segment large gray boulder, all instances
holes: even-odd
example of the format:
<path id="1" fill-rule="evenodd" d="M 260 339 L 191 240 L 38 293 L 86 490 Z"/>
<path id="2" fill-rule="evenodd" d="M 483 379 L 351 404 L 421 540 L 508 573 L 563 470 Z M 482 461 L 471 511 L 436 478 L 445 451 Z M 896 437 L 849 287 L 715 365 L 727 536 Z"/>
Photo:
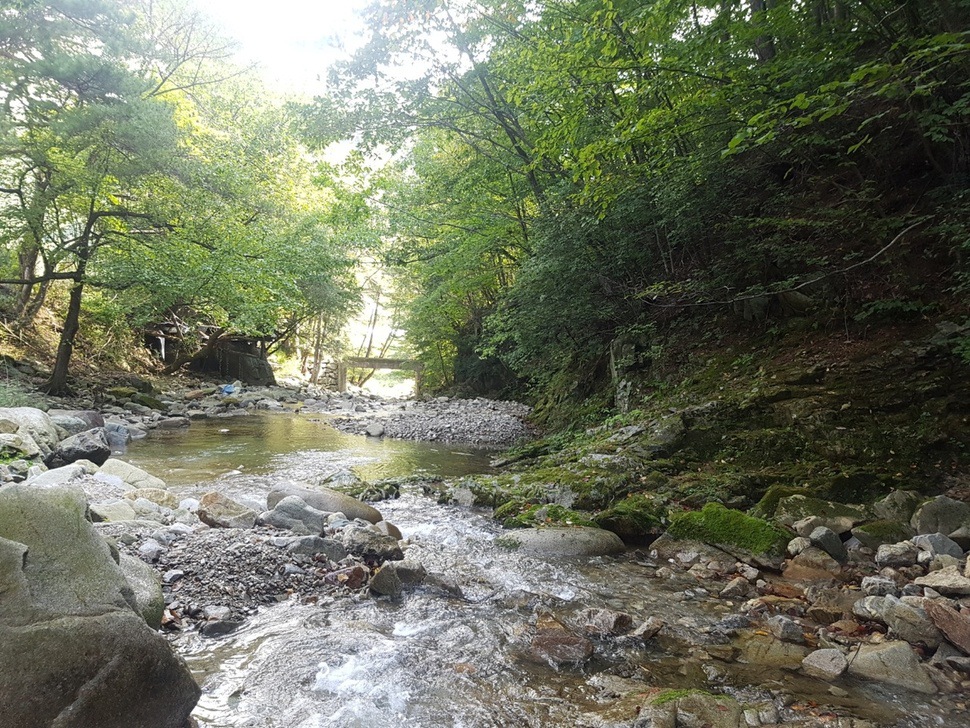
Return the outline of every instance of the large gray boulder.
<path id="1" fill-rule="evenodd" d="M 918 534 L 928 534 L 941 533 L 949 535 L 966 525 L 970 523 L 970 504 L 941 495 L 919 507 L 912 516 L 911 524 Z"/>
<path id="2" fill-rule="evenodd" d="M 4 420 L 14 423 L 17 427 L 15 433 L 25 440 L 28 438 L 37 445 L 42 457 L 47 457 L 61 440 L 56 427 L 47 413 L 33 407 L 15 407 L 13 408 L 0 408 L 0 420 Z M 9 432 L 10 427 L 2 429 Z"/>
<path id="3" fill-rule="evenodd" d="M 379 511 L 357 499 L 343 493 L 327 488 L 322 487 L 312 488 L 302 487 L 293 483 L 285 483 L 272 490 L 267 497 L 268 508 L 273 509 L 284 497 L 295 496 L 301 499 L 308 505 L 315 509 L 329 513 L 342 512 L 349 520 L 360 519 L 375 523 L 383 520 Z"/>
<path id="4" fill-rule="evenodd" d="M 615 534 L 607 530 L 583 527 L 565 527 L 561 528 L 541 528 L 517 530 L 504 535 L 498 541 L 499 545 L 525 554 L 558 557 L 580 557 L 604 555 L 622 552 L 625 548 L 621 539 Z"/>
<path id="5" fill-rule="evenodd" d="M 139 612 L 139 598 L 106 543 L 85 518 L 86 503 L 82 491 L 73 487 L 36 488 L 15 484 L 0 489 L 0 695 L 16 697 L 12 700 L 0 700 L 0 726 L 98 726 L 102 728 L 182 728 L 201 693 L 186 667 L 164 639 L 148 626 Z M 143 598 L 148 595 L 147 583 L 138 583 L 137 590 Z"/>

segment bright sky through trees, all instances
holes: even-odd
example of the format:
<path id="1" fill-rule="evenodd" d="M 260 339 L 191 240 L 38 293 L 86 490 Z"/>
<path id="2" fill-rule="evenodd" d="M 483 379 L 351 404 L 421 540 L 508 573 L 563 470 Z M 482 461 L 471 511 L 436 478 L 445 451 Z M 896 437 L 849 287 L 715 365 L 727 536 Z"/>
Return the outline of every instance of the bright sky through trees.
<path id="1" fill-rule="evenodd" d="M 326 67 L 356 47 L 362 26 L 358 13 L 369 0 L 281 0 L 271 3 L 260 0 L 196 0 L 198 7 L 224 28 L 227 35 L 238 41 L 240 61 L 255 62 L 268 84 L 283 92 L 313 95 L 324 91 Z"/>

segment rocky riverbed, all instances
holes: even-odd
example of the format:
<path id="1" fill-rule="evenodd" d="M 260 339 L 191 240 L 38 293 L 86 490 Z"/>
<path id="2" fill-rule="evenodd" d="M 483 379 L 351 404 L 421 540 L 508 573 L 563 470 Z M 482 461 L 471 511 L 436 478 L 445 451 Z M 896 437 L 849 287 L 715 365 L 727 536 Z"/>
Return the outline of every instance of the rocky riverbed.
<path id="1" fill-rule="evenodd" d="M 633 510 L 580 511 L 637 457 L 666 458 L 690 441 L 692 425 L 710 417 L 710 407 L 664 415 L 654 423 L 597 432 L 601 444 L 539 468 L 481 478 L 416 481 L 370 489 L 350 472 L 297 484 L 270 476 L 238 501 L 226 496 L 218 481 L 187 494 L 113 456 L 111 451 L 154 429 L 179 431 L 197 420 L 231 418 L 262 410 L 287 418 L 292 410 L 337 417 L 340 428 L 392 427 L 399 417 L 403 433 L 428 437 L 432 426 L 481 441 L 483 431 L 496 427 L 495 443 L 524 431 L 521 408 L 492 402 L 438 400 L 412 406 L 353 395 L 202 387 L 159 395 L 158 410 L 118 391 L 101 410 L 3 411 L 4 445 L 23 456 L 7 464 L 7 481 L 26 481 L 25 493 L 80 492 L 98 533 L 114 542 L 118 563 L 140 562 L 158 574 L 158 624 L 180 643 L 186 634 L 230 643 L 281 605 L 332 612 L 386 602 L 394 611 L 423 603 L 425 622 L 444 608 L 470 630 L 494 620 L 498 629 L 460 664 L 463 671 L 515 670 L 525 660 L 521 681 L 562 708 L 523 709 L 518 724 L 541 726 L 571 714 L 574 725 L 621 726 L 712 725 L 867 726 L 966 725 L 970 667 L 970 508 L 957 491 L 930 499 L 899 487 L 865 507 L 829 502 L 792 488 L 775 489 L 748 515 L 714 503 L 698 511 L 669 512 L 641 493 Z M 481 516 L 468 517 L 467 506 L 488 504 L 513 525 L 533 528 L 504 530 Z M 405 496 L 375 509 L 340 491 Z M 654 540 L 630 551 L 615 534 Z M 395 714 L 369 704 L 370 715 L 394 721 Z M 473 419 L 466 429 L 445 426 L 464 417 Z M 316 705 L 321 697 L 310 689 L 304 705 Z M 405 523 L 404 534 L 383 516 Z M 455 651 L 459 640 L 435 648 Z"/>

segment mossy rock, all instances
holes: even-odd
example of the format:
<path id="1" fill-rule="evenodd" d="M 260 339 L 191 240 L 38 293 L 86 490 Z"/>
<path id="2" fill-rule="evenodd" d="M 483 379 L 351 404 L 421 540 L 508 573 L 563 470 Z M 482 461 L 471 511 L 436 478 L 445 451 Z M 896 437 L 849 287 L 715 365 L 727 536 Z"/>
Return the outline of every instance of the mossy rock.
<path id="1" fill-rule="evenodd" d="M 507 514 L 502 521 L 502 525 L 506 528 L 525 528 L 539 526 L 573 526 L 596 527 L 596 525 L 584 515 L 560 505 L 552 504 L 533 504 L 516 513 L 513 509 L 504 507 L 497 512 L 503 511 Z"/>
<path id="2" fill-rule="evenodd" d="M 829 500 L 852 504 L 868 503 L 885 496 L 893 489 L 884 482 L 883 478 L 869 470 L 857 469 L 843 471 L 834 477 L 826 487 L 819 489 L 818 495 Z"/>
<path id="3" fill-rule="evenodd" d="M 135 403 L 145 406 L 157 411 L 165 411 L 167 408 L 159 399 L 149 394 L 137 392 L 131 396 L 130 400 Z"/>
<path id="4" fill-rule="evenodd" d="M 802 495 L 792 495 L 781 499 L 775 511 L 774 519 L 783 525 L 790 526 L 801 519 L 814 516 L 822 519 L 831 528 L 838 533 L 845 533 L 856 525 L 871 519 L 870 511 L 866 507 L 828 501 L 818 498 Z"/>
<path id="5" fill-rule="evenodd" d="M 775 515 L 779 502 L 783 499 L 795 495 L 800 495 L 809 496 L 813 494 L 811 490 L 805 488 L 793 486 L 777 484 L 770 487 L 768 489 L 759 501 L 749 512 L 752 517 L 763 519 L 770 519 Z"/>
<path id="6" fill-rule="evenodd" d="M 616 503 L 608 509 L 597 513 L 592 520 L 600 527 L 615 533 L 626 543 L 647 543 L 658 537 L 663 531 L 667 514 L 666 509 L 657 499 L 645 494 L 634 494 Z"/>
<path id="7" fill-rule="evenodd" d="M 672 515 L 667 534 L 676 539 L 694 539 L 723 549 L 735 555 L 739 550 L 756 557 L 767 557 L 770 563 L 783 554 L 792 535 L 763 520 L 749 516 L 740 511 L 729 509 L 719 504 L 709 503 L 701 511 L 682 512 Z"/>
<path id="8" fill-rule="evenodd" d="M 875 549 L 884 544 L 895 544 L 910 538 L 916 533 L 910 526 L 896 521 L 884 520 L 877 520 L 853 528 L 851 532 L 866 548 Z"/>
<path id="9" fill-rule="evenodd" d="M 131 387 L 111 387 L 105 390 L 106 394 L 118 400 L 130 400 L 134 395 L 138 393 L 137 390 Z"/>

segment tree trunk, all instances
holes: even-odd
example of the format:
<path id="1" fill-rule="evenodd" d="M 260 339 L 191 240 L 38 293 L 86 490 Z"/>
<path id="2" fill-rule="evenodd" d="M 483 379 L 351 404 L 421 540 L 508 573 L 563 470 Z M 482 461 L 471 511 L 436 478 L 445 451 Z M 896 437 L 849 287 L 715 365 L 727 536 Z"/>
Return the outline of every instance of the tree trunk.
<path id="1" fill-rule="evenodd" d="M 75 338 L 79 329 L 79 321 L 84 283 L 84 272 L 87 260 L 83 259 L 78 264 L 77 276 L 72 287 L 65 321 L 58 346 L 54 368 L 50 378 L 42 389 L 49 394 L 62 394 L 66 392 L 69 366 L 75 343 Z"/>

